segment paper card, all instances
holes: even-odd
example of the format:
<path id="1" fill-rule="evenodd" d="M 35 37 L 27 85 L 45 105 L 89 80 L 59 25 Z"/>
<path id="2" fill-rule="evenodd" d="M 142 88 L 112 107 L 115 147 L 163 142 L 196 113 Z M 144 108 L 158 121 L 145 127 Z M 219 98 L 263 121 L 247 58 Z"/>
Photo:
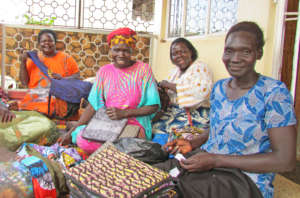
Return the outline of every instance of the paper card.
<path id="1" fill-rule="evenodd" d="M 175 159 L 177 159 L 179 161 L 187 159 L 180 153 L 179 153 L 175 155 Z"/>
<path id="2" fill-rule="evenodd" d="M 176 167 L 172 169 L 169 171 L 169 174 L 173 177 L 177 177 L 180 173 L 179 169 Z"/>

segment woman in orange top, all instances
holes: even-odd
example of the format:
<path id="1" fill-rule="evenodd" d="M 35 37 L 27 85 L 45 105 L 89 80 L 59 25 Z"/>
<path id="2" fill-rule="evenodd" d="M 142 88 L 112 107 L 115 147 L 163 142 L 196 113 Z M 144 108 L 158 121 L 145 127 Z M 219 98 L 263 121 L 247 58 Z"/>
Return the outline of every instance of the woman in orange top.
<path id="1" fill-rule="evenodd" d="M 27 52 L 24 52 L 21 58 L 22 58 L 19 75 L 21 83 L 29 88 L 29 91 L 24 98 L 19 104 L 19 110 L 33 110 L 38 111 L 44 114 L 48 114 L 48 98 L 50 85 L 50 81 L 34 63 L 28 56 Z M 38 56 L 48 69 L 49 76 L 56 79 L 69 78 L 78 78 L 79 80 L 80 75 L 77 63 L 75 61 L 72 57 L 60 51 L 56 51 L 56 40 L 57 40 L 55 32 L 51 30 L 46 29 L 39 32 L 38 37 L 38 42 L 41 52 L 38 52 Z M 57 100 L 51 98 L 50 111 L 50 115 L 53 115 L 55 108 L 55 103 Z"/>

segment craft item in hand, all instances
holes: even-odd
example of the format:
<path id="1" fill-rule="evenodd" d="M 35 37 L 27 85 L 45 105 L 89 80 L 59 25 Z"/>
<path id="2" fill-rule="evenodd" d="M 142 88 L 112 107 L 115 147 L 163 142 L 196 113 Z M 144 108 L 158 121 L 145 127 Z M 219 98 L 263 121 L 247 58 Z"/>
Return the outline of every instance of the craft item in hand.
<path id="1" fill-rule="evenodd" d="M 111 120 L 105 112 L 105 108 L 100 108 L 95 114 L 86 127 L 83 132 L 82 135 L 83 138 L 93 141 L 105 142 L 106 141 L 111 141 L 111 142 L 117 139 L 121 133 L 127 123 L 127 119 L 117 120 Z"/>

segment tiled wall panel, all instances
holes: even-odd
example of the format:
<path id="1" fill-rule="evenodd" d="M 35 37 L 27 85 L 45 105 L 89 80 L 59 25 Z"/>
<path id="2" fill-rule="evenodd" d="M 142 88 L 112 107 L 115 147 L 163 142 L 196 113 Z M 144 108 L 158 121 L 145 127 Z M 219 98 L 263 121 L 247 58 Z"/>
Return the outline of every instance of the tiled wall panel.
<path id="1" fill-rule="evenodd" d="M 71 55 L 75 59 L 78 64 L 82 79 L 94 76 L 100 67 L 111 62 L 108 45 L 106 42 L 106 34 L 102 33 L 91 33 L 54 30 L 57 34 L 57 50 L 61 50 Z M 20 56 L 23 50 L 31 50 L 38 49 L 37 36 L 40 30 L 41 29 L 33 29 L 20 27 L 5 27 L 6 40 L 5 53 L 6 51 L 5 60 L 5 67 L 6 75 L 10 76 L 16 80 L 19 88 L 23 88 L 20 84 L 18 75 L 20 66 Z M 138 36 L 137 48 L 134 50 L 133 59 L 140 60 L 149 63 L 150 55 L 150 48 L 151 38 L 146 36 Z M 1 34 L 0 43 L 4 37 Z"/>

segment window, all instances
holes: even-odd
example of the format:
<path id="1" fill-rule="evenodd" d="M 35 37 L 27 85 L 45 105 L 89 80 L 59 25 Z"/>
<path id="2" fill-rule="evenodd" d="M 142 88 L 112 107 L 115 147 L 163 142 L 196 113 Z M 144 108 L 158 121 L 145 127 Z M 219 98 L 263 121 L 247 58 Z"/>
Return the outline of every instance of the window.
<path id="1" fill-rule="evenodd" d="M 152 32 L 154 31 L 154 12 L 155 0 L 142 1 L 144 0 L 83 0 L 83 14 L 82 27 L 87 28 L 113 29 L 120 27 L 129 27 L 137 31 Z"/>
<path id="2" fill-rule="evenodd" d="M 238 2 L 238 0 L 169 0 L 169 16 L 168 33 L 168 37 L 191 36 L 201 35 L 205 35 L 220 32 L 224 32 L 230 28 L 237 21 L 236 17 Z"/>
<path id="3" fill-rule="evenodd" d="M 102 29 L 109 30 L 127 26 L 137 31 L 146 32 L 154 32 L 154 20 L 155 0 L 150 0 L 146 1 L 142 0 L 42 0 L 44 1 L 36 0 L 11 0 L 0 8 L 0 22 L 4 23 L 21 24 L 25 24 L 26 22 L 25 15 L 31 20 L 39 22 L 43 21 L 47 22 L 54 17 L 54 25 L 57 26 L 71 27 L 80 29 L 83 28 Z"/>

